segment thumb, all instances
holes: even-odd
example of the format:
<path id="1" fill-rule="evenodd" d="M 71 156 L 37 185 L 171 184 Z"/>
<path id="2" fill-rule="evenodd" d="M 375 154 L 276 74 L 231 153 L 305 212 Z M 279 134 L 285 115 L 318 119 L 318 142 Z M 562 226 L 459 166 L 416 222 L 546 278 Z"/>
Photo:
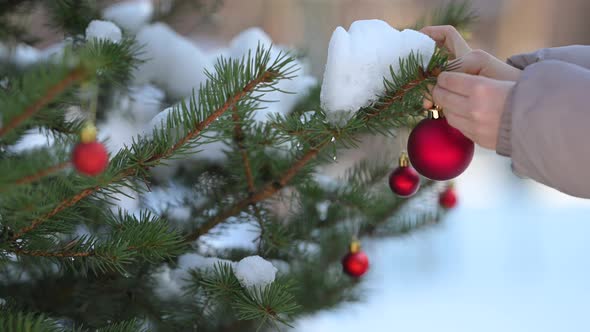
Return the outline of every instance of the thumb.
<path id="1" fill-rule="evenodd" d="M 480 50 L 476 50 L 468 53 L 463 56 L 457 60 L 459 65 L 457 71 L 472 75 L 482 76 L 486 76 L 486 69 L 491 57 L 488 53 Z"/>

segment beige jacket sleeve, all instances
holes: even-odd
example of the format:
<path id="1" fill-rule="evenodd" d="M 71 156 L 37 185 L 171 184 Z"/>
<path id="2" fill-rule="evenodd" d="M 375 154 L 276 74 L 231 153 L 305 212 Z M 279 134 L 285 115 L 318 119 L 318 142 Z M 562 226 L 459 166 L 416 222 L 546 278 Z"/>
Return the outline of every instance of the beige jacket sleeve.
<path id="1" fill-rule="evenodd" d="M 568 194 L 590 199 L 590 145 L 586 140 L 590 131 L 590 109 L 588 101 L 590 96 L 590 47 L 573 46 L 569 47 L 543 50 L 533 53 L 511 57 L 508 62 L 524 70 L 507 100 L 498 137 L 497 152 L 502 155 L 511 157 L 513 170 L 517 175 L 530 178 Z"/>

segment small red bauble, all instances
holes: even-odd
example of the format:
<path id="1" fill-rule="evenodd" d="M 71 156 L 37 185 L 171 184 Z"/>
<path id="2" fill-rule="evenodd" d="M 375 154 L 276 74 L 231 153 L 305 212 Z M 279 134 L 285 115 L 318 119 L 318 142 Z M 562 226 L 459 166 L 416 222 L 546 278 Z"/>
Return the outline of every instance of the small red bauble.
<path id="1" fill-rule="evenodd" d="M 433 118 L 428 118 L 421 121 L 412 131 L 408 139 L 408 143 L 407 147 L 409 158 L 413 167 L 422 175 L 432 180 L 443 181 L 454 178 L 461 174 L 469 165 L 473 157 L 474 151 L 474 143 L 466 137 L 458 130 L 450 126 L 444 116 L 437 119 Z"/>
<path id="2" fill-rule="evenodd" d="M 108 152 L 102 143 L 94 141 L 86 143 L 82 142 L 78 143 L 74 149 L 72 155 L 72 161 L 75 168 L 80 173 L 91 176 L 95 176 L 103 172 L 108 165 Z"/>
<path id="3" fill-rule="evenodd" d="M 418 173 L 410 166 L 400 166 L 394 170 L 391 174 L 389 178 L 389 185 L 392 191 L 399 196 L 404 197 L 408 197 L 414 195 L 418 190 L 420 186 L 420 178 Z"/>
<path id="4" fill-rule="evenodd" d="M 348 254 L 344 256 L 341 262 L 342 263 L 343 271 L 350 276 L 357 278 L 362 276 L 368 271 L 369 267 L 369 262 L 368 258 L 366 254 L 360 250 L 360 243 L 357 241 L 353 241 L 350 246 L 350 250 Z"/>
<path id="5" fill-rule="evenodd" d="M 450 209 L 455 207 L 457 203 L 457 196 L 455 191 L 453 187 L 449 185 L 444 191 L 440 193 L 439 199 L 439 203 L 442 207 L 446 209 Z"/>

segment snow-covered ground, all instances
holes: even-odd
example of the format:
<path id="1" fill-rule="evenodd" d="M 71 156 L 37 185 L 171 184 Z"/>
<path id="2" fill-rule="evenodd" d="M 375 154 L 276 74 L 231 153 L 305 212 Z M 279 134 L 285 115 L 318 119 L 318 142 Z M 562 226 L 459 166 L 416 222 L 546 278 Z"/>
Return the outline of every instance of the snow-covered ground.
<path id="1" fill-rule="evenodd" d="M 363 303 L 343 304 L 335 310 L 319 313 L 297 321 L 297 332 L 352 331 L 457 332 L 590 331 L 590 317 L 586 311 L 590 304 L 590 240 L 590 200 L 576 199 L 528 181 L 520 180 L 510 173 L 508 160 L 487 151 L 478 151 L 472 165 L 457 183 L 461 205 L 449 214 L 442 225 L 401 238 L 393 238 L 363 242 L 371 261 L 371 269 L 361 285 L 365 299 Z"/>

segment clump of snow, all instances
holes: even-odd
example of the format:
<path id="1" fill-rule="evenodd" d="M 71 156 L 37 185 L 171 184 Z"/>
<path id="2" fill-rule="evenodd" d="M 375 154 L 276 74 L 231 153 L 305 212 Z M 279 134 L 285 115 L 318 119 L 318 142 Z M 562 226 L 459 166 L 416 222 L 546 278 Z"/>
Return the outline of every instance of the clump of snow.
<path id="1" fill-rule="evenodd" d="M 299 60 L 295 60 L 293 64 L 300 69 L 294 74 L 298 76 L 292 79 L 279 81 L 275 88 L 291 93 L 284 93 L 280 91 L 274 91 L 266 93 L 263 99 L 270 102 L 261 103 L 264 108 L 256 111 L 253 116 L 254 120 L 262 123 L 268 121 L 269 115 L 276 114 L 286 114 L 290 112 L 299 100 L 306 95 L 307 91 L 314 86 L 318 82 L 315 78 L 307 73 L 306 65 Z M 218 54 L 238 59 L 248 54 L 248 50 L 254 55 L 259 44 L 267 50 L 270 49 L 271 61 L 277 58 L 281 52 L 288 51 L 280 46 L 273 45 L 272 39 L 261 29 L 257 27 L 253 27 L 245 30 L 234 37 L 230 43 L 229 49 L 220 51 Z"/>
<path id="2" fill-rule="evenodd" d="M 250 256 L 243 259 L 237 263 L 234 269 L 235 275 L 243 287 L 249 288 L 254 287 L 259 287 L 263 288 L 274 281 L 278 270 L 272 263 L 259 256 Z"/>
<path id="3" fill-rule="evenodd" d="M 191 207 L 200 208 L 209 201 L 209 197 L 195 190 L 192 190 L 187 187 L 175 182 L 169 182 L 155 187 L 150 191 L 143 194 L 142 197 L 144 204 L 150 208 L 150 210 L 159 215 L 166 214 L 177 221 L 187 221 L 191 216 Z"/>
<path id="4" fill-rule="evenodd" d="M 120 192 L 115 193 L 110 195 L 110 199 L 113 204 L 110 210 L 116 213 L 119 209 L 130 215 L 140 216 L 140 208 L 139 193 L 135 190 L 128 187 L 119 187 Z"/>
<path id="5" fill-rule="evenodd" d="M 24 135 L 12 146 L 8 147 L 7 151 L 14 153 L 21 153 L 25 151 L 34 149 L 38 148 L 51 147 L 54 143 L 55 139 L 49 130 L 42 128 L 33 128 L 26 131 Z"/>
<path id="6" fill-rule="evenodd" d="M 0 42 L 0 60 L 14 63 L 18 66 L 26 66 L 34 63 L 38 61 L 41 56 L 41 52 L 37 49 L 31 46 L 24 44 L 18 44 L 14 46 L 7 46 Z"/>
<path id="7" fill-rule="evenodd" d="M 328 210 L 331 204 L 330 201 L 321 201 L 323 202 L 318 202 L 316 205 L 316 209 L 318 212 L 319 219 L 323 221 L 326 220 L 328 214 Z"/>
<path id="8" fill-rule="evenodd" d="M 112 110 L 108 114 L 106 121 L 98 125 L 100 139 L 107 139 L 107 148 L 111 153 L 115 153 L 125 146 L 129 146 L 135 136 L 144 133 L 145 125 L 160 111 L 162 102 L 165 96 L 163 91 L 151 85 L 129 87 L 129 94 L 121 97 L 118 105 Z"/>
<path id="9" fill-rule="evenodd" d="M 151 0 L 132 0 L 130 1 L 126 1 L 115 3 L 105 8 L 102 13 L 103 18 L 114 22 L 122 28 L 132 33 L 136 33 L 143 26 L 150 21 L 154 11 L 154 7 Z"/>
<path id="10" fill-rule="evenodd" d="M 190 270 L 205 270 L 212 269 L 216 264 L 225 263 L 235 266 L 234 262 L 227 260 L 211 257 L 205 257 L 198 254 L 190 253 L 179 256 L 177 268 L 171 269 L 166 263 L 158 272 L 154 274 L 154 278 L 157 284 L 155 289 L 158 296 L 164 299 L 168 299 L 182 294 L 183 287 L 187 285 Z"/>
<path id="11" fill-rule="evenodd" d="M 230 52 L 232 56 L 236 57 L 240 57 L 244 54 L 248 52 L 248 50 L 252 50 L 252 54 L 254 54 L 258 46 L 264 47 L 265 49 L 269 49 L 273 44 L 272 40 L 261 28 L 257 27 L 252 27 L 242 31 L 231 40 L 230 45 Z"/>
<path id="12" fill-rule="evenodd" d="M 130 87 L 127 100 L 123 101 L 125 103 L 119 108 L 128 109 L 133 116 L 135 121 L 139 124 L 143 125 L 147 123 L 162 110 L 162 103 L 165 97 L 165 93 L 160 89 L 150 84 L 146 84 L 146 85 Z"/>
<path id="13" fill-rule="evenodd" d="M 353 22 L 348 31 L 339 26 L 334 32 L 329 43 L 328 56 L 321 91 L 321 103 L 331 122 L 341 124 L 349 120 L 357 110 L 374 102 L 378 94 L 384 93 L 383 78 L 390 77 L 390 65 L 396 74 L 399 70 L 399 59 L 406 57 L 412 52 L 422 55 L 423 67 L 427 66 L 435 50 L 435 42 L 429 37 L 417 31 L 407 29 L 400 32 L 382 20 L 362 20 Z"/>
<path id="14" fill-rule="evenodd" d="M 200 84 L 206 80 L 204 70 L 210 66 L 210 59 L 194 43 L 177 33 L 168 26 L 162 23 L 156 23 L 142 27 L 136 37 L 137 42 L 143 46 L 143 53 L 141 57 L 145 62 L 140 64 L 134 73 L 134 80 L 137 85 L 149 83 L 155 83 L 158 87 L 164 89 L 172 98 L 181 98 L 189 96 L 194 89 L 198 90 Z"/>
<path id="15" fill-rule="evenodd" d="M 256 250 L 257 240 L 259 239 L 260 231 L 256 221 L 250 216 L 245 214 L 243 214 L 238 217 L 228 219 L 228 221 L 215 227 L 210 233 L 210 235 L 206 235 L 200 238 L 199 241 L 208 247 L 216 249 L 239 248 L 249 250 Z M 212 212 L 211 216 L 214 216 L 219 211 L 210 211 Z"/>
<path id="16" fill-rule="evenodd" d="M 92 20 L 86 29 L 86 40 L 97 39 L 105 39 L 114 42 L 119 42 L 122 37 L 122 33 L 120 28 L 112 22 L 99 20 Z"/>

